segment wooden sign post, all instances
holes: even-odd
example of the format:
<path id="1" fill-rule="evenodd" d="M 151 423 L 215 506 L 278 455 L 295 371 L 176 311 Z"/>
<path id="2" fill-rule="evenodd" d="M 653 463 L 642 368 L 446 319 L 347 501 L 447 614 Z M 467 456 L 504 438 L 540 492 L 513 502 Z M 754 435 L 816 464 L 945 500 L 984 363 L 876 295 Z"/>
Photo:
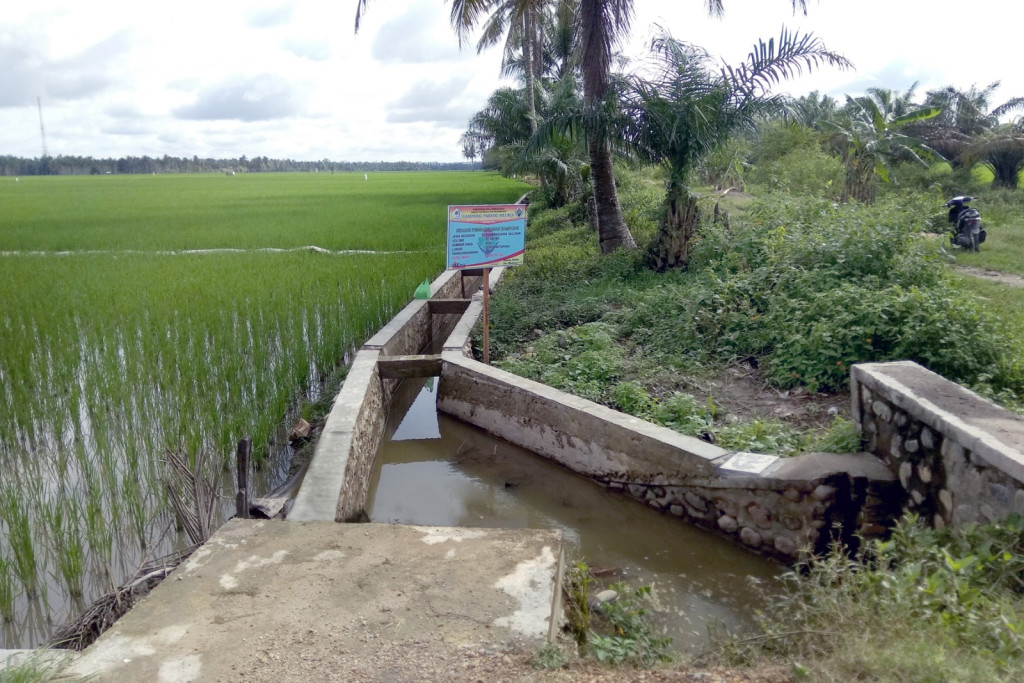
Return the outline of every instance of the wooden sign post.
<path id="1" fill-rule="evenodd" d="M 489 365 L 489 280 L 490 268 L 485 267 L 483 271 L 483 342 L 482 340 L 483 347 L 482 352 L 483 362 Z"/>

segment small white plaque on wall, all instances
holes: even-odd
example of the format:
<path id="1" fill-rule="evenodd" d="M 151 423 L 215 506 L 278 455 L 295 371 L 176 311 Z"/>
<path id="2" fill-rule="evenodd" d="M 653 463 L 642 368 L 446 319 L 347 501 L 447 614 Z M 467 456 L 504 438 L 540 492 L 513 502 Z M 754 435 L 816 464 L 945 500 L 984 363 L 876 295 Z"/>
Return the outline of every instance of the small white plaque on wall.
<path id="1" fill-rule="evenodd" d="M 722 469 L 753 474 L 759 474 L 765 471 L 774 463 L 779 460 L 779 456 L 746 452 L 736 452 L 728 457 L 728 458 L 721 466 Z"/>

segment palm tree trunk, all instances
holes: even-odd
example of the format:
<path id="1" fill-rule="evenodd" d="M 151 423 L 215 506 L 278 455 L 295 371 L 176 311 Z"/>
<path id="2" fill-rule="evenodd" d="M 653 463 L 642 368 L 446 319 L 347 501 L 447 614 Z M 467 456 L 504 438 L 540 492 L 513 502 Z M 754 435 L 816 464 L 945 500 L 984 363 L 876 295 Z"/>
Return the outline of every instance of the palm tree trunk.
<path id="1" fill-rule="evenodd" d="M 662 272 L 670 268 L 686 268 L 689 260 L 689 252 L 692 240 L 699 226 L 701 217 L 697 198 L 681 185 L 673 184 L 668 188 L 666 214 L 660 224 L 658 237 L 648 254 L 649 267 L 658 272 Z"/>
<path id="2" fill-rule="evenodd" d="M 611 22 L 612 16 L 606 16 L 605 4 L 609 0 L 581 0 L 579 10 L 582 76 L 585 103 L 590 107 L 597 107 L 604 99 L 609 88 L 611 56 L 611 49 L 616 28 Z M 614 180 L 611 149 L 608 139 L 588 132 L 587 139 L 593 195 L 596 206 L 597 228 L 601 253 L 609 253 L 621 248 L 631 249 L 637 246 L 622 216 Z M 619 29 L 623 31 L 628 23 L 625 15 L 629 12 L 623 12 L 619 19 Z"/>
<path id="3" fill-rule="evenodd" d="M 535 15 L 532 7 L 527 7 L 523 13 L 524 31 L 523 51 L 524 63 L 524 69 L 526 77 L 527 96 L 529 111 L 531 133 L 535 133 L 537 128 L 537 122 L 535 94 L 534 51 Z"/>
<path id="4" fill-rule="evenodd" d="M 600 249 L 602 253 L 610 253 L 620 248 L 629 249 L 635 248 L 636 244 L 622 216 L 617 194 L 612 167 L 612 157 L 610 144 L 598 135 L 588 134 L 588 149 L 590 160 L 590 169 L 594 200 L 596 205 L 596 215 Z"/>

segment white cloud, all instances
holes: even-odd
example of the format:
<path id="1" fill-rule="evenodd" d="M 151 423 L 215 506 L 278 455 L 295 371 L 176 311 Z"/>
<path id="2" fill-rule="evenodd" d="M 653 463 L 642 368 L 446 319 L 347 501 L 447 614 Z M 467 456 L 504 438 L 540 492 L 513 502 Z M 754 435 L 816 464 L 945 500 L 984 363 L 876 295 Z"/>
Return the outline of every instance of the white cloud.
<path id="1" fill-rule="evenodd" d="M 329 41 L 323 40 L 313 40 L 287 39 L 282 42 L 282 47 L 289 52 L 297 56 L 311 61 L 320 62 L 329 60 L 332 56 L 333 52 Z"/>
<path id="2" fill-rule="evenodd" d="M 476 110 L 459 104 L 459 98 L 464 92 L 470 80 L 469 76 L 460 75 L 443 82 L 421 81 L 414 84 L 396 101 L 388 106 L 387 121 L 393 123 L 432 122 L 440 126 L 465 128 L 467 121 Z"/>
<path id="3" fill-rule="evenodd" d="M 461 61 L 471 57 L 471 53 L 461 52 L 452 37 L 452 31 L 444 20 L 445 13 L 439 12 L 436 0 L 415 0 L 404 13 L 381 26 L 373 40 L 372 57 L 383 64 L 417 64 Z"/>
<path id="4" fill-rule="evenodd" d="M 458 138 L 467 121 L 499 84 L 500 47 L 478 56 L 471 47 L 460 52 L 448 18 L 450 6 L 441 0 L 371 0 L 359 34 L 352 34 L 356 0 L 180 0 L 171 7 L 129 0 L 37 0 L 5 4 L 0 24 L 0 154 L 38 157 L 41 145 L 36 98 L 42 98 L 49 153 L 80 155 L 271 156 L 301 159 L 462 160 Z M 809 2 L 808 16 L 793 17 L 789 0 L 725 0 L 725 20 L 708 19 L 701 0 L 637 0 L 632 39 L 625 48 L 634 59 L 643 54 L 652 23 L 659 21 L 678 38 L 687 39 L 732 62 L 742 60 L 758 38 L 778 36 L 780 26 L 813 31 L 830 47 L 853 60 L 858 70 L 844 73 L 826 68 L 783 85 L 795 95 L 815 89 L 838 96 L 876 86 L 903 89 L 919 79 L 919 93 L 950 83 L 966 88 L 1002 80 L 996 101 L 1024 94 L 1024 76 L 1012 61 L 994 57 L 990 45 L 1016 45 L 1017 22 L 1005 20 L 1004 9 L 979 4 L 965 20 L 962 3 L 938 0 L 928 4 L 877 0 Z M 970 32 L 977 45 L 971 51 L 951 41 L 957 30 Z"/>
<path id="5" fill-rule="evenodd" d="M 256 8 L 250 10 L 246 12 L 246 20 L 249 26 L 256 28 L 272 28 L 287 25 L 293 17 L 295 8 L 293 3 L 287 3 L 282 5 Z"/>
<path id="6" fill-rule="evenodd" d="M 173 113 L 177 118 L 197 120 L 235 120 L 248 122 L 269 120 L 297 116 L 303 112 L 305 96 L 302 87 L 282 77 L 266 74 L 233 77 L 200 91 L 193 103 L 175 109 Z"/>

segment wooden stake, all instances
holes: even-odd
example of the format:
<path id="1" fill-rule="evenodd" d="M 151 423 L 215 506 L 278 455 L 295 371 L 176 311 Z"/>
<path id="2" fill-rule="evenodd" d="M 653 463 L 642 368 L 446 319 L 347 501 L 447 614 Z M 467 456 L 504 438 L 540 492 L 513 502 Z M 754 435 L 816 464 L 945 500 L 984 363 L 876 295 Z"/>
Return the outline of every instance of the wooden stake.
<path id="1" fill-rule="evenodd" d="M 247 437 L 238 442 L 236 458 L 237 476 L 236 511 L 236 517 L 244 519 L 249 519 L 248 480 L 247 482 L 251 447 L 251 439 Z"/>
<path id="2" fill-rule="evenodd" d="M 483 362 L 489 365 L 489 280 L 490 268 L 483 268 Z"/>

